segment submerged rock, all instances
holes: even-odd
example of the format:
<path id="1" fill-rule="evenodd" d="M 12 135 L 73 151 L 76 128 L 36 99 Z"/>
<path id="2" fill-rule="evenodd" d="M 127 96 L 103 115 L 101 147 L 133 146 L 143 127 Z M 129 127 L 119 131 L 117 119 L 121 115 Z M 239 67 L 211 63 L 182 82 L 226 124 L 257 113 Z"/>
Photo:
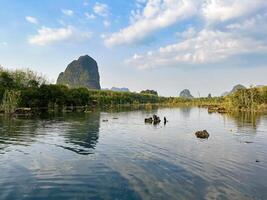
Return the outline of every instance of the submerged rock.
<path id="1" fill-rule="evenodd" d="M 225 108 L 221 107 L 219 107 L 217 112 L 222 114 L 227 113 L 227 110 Z"/>
<path id="2" fill-rule="evenodd" d="M 168 122 L 165 116 L 164 119 L 164 124 L 165 126 L 167 122 Z"/>
<path id="3" fill-rule="evenodd" d="M 223 114 L 228 112 L 227 111 L 224 107 L 220 107 L 216 105 L 212 105 L 208 106 L 208 113 L 215 113 L 215 112 Z"/>
<path id="4" fill-rule="evenodd" d="M 152 124 L 153 122 L 153 121 L 152 117 L 148 118 L 145 118 L 145 123 L 149 123 Z"/>
<path id="5" fill-rule="evenodd" d="M 145 120 L 145 123 L 153 124 L 152 123 L 155 125 L 159 124 L 161 121 L 159 116 L 155 115 L 152 116 L 154 117 L 145 118 L 144 122 Z"/>
<path id="6" fill-rule="evenodd" d="M 160 117 L 156 116 L 158 115 L 153 115 L 153 124 L 155 125 L 160 123 L 161 122 Z"/>
<path id="7" fill-rule="evenodd" d="M 209 138 L 209 133 L 205 130 L 201 131 L 197 131 L 195 134 L 197 138 L 205 139 Z"/>
<path id="8" fill-rule="evenodd" d="M 211 105 L 209 106 L 208 107 L 208 113 L 213 113 L 218 111 L 218 107 L 215 105 Z"/>

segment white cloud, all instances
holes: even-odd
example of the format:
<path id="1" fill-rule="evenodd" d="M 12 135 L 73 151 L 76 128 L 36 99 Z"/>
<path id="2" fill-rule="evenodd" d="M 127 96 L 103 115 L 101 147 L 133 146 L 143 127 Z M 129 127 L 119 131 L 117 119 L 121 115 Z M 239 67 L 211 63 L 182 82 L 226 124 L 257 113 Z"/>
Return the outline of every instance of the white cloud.
<path id="1" fill-rule="evenodd" d="M 192 16 L 196 14 L 197 10 L 196 5 L 199 3 L 195 3 L 191 0 L 148 0 L 143 10 L 132 11 L 132 15 L 131 19 L 132 23 L 127 27 L 122 29 L 118 32 L 114 33 L 109 37 L 105 40 L 105 44 L 108 46 L 123 44 L 129 44 L 141 40 L 146 37 L 153 32 L 163 28 L 167 27 Z"/>
<path id="2" fill-rule="evenodd" d="M 102 3 L 96 2 L 93 8 L 93 9 L 95 13 L 96 14 L 103 17 L 107 17 L 109 13 L 109 9 L 108 5 Z"/>
<path id="3" fill-rule="evenodd" d="M 74 12 L 72 10 L 68 9 L 62 9 L 61 12 L 65 15 L 69 16 L 73 16 Z"/>
<path id="4" fill-rule="evenodd" d="M 262 8 L 267 5 L 267 4 L 266 0 L 208 0 L 205 4 L 204 2 L 202 9 L 204 17 L 208 20 L 213 21 L 225 21 L 248 15 Z"/>
<path id="5" fill-rule="evenodd" d="M 241 56 L 244 54 L 267 54 L 267 41 L 266 37 L 267 31 L 267 0 L 177 0 L 136 0 L 138 9 L 131 12 L 130 25 L 110 35 L 105 35 L 104 40 L 106 45 L 109 46 L 134 43 L 147 37 L 154 32 L 180 22 L 193 16 L 198 20 L 197 27 L 192 20 L 192 24 L 186 24 L 189 29 L 176 33 L 177 41 L 171 44 L 162 47 L 157 50 L 139 54 L 137 53 L 131 58 L 126 61 L 128 64 L 142 68 L 147 68 L 173 66 L 179 66 L 187 64 L 196 64 L 217 63 L 231 58 L 235 56 Z M 184 23 L 179 27 L 185 27 Z"/>
<path id="6" fill-rule="evenodd" d="M 104 20 L 103 23 L 106 28 L 109 27 L 110 27 L 111 24 L 110 21 Z"/>
<path id="7" fill-rule="evenodd" d="M 123 44 L 129 44 L 137 42 L 151 35 L 152 33 L 165 28 L 189 18 L 195 15 L 200 20 L 199 24 L 203 23 L 204 24 L 209 25 L 215 22 L 218 23 L 231 21 L 239 19 L 243 19 L 254 14 L 259 11 L 267 8 L 267 0 L 193 0 L 136 0 L 136 10 L 131 11 L 130 24 L 120 30 L 109 35 L 104 41 L 107 46 L 113 46 Z"/>
<path id="8" fill-rule="evenodd" d="M 193 37 L 177 43 L 160 48 L 156 51 L 152 52 L 151 51 L 146 54 L 142 55 L 135 54 L 131 59 L 127 60 L 128 64 L 142 68 L 166 67 L 169 66 L 177 66 L 185 64 L 197 64 L 210 63 L 217 62 L 235 55 L 239 55 L 245 53 L 252 53 L 267 52 L 267 45 L 260 41 L 256 41 L 250 38 L 240 37 L 236 34 L 218 31 L 204 29 L 199 32 Z"/>
<path id="9" fill-rule="evenodd" d="M 96 18 L 94 14 L 90 14 L 86 12 L 85 14 L 84 12 L 84 14 L 86 18 L 86 19 L 91 20 Z"/>
<path id="10" fill-rule="evenodd" d="M 35 18 L 31 16 L 27 16 L 25 17 L 26 21 L 28 21 L 30 23 L 34 24 L 38 24 L 38 20 Z"/>
<path id="11" fill-rule="evenodd" d="M 189 28 L 185 31 L 181 33 L 179 32 L 176 33 L 176 36 L 179 37 L 186 38 L 190 38 L 196 35 L 197 32 L 196 31 L 194 27 L 191 27 Z"/>
<path id="12" fill-rule="evenodd" d="M 266 13 L 258 14 L 257 15 L 246 19 L 240 22 L 232 23 L 229 24 L 225 27 L 230 30 L 228 31 L 240 32 L 240 34 L 244 34 L 259 33 L 267 34 L 267 11 Z"/>
<path id="13" fill-rule="evenodd" d="M 31 36 L 28 40 L 29 43 L 35 45 L 40 45 L 42 46 L 50 44 L 54 44 L 54 43 L 66 41 L 67 42 L 78 42 L 83 41 L 90 38 L 92 34 L 91 32 L 84 32 L 79 30 L 74 27 L 70 26 L 59 28 L 51 28 L 43 26 L 43 27 L 39 29 L 37 34 L 33 36 Z"/>

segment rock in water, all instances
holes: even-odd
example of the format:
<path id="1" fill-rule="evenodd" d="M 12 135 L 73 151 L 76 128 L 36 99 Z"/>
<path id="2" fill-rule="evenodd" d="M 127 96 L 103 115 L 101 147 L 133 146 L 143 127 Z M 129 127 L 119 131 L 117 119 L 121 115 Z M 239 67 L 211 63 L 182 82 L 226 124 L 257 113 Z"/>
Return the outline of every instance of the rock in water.
<path id="1" fill-rule="evenodd" d="M 194 98 L 191 94 L 189 90 L 188 89 L 184 89 L 184 90 L 180 92 L 180 97 L 183 98 L 190 98 L 188 99 Z"/>
<path id="2" fill-rule="evenodd" d="M 153 121 L 152 117 L 148 118 L 145 118 L 145 123 L 147 123 L 152 124 L 153 122 Z"/>
<path id="3" fill-rule="evenodd" d="M 165 126 L 167 122 L 168 122 L 166 117 L 164 117 L 164 124 Z"/>
<path id="4" fill-rule="evenodd" d="M 159 116 L 155 115 L 153 115 L 153 124 L 156 125 L 160 123 L 161 121 Z"/>
<path id="5" fill-rule="evenodd" d="M 197 131 L 195 134 L 197 138 L 205 139 L 209 138 L 209 133 L 205 130 L 201 131 Z"/>
<path id="6" fill-rule="evenodd" d="M 77 60 L 75 60 L 68 65 L 65 71 L 65 72 L 60 73 L 57 80 L 57 84 L 61 84 L 70 86 L 71 87 L 86 87 L 90 89 L 101 89 L 100 84 L 100 77 L 99 75 L 97 62 L 94 59 L 87 55 L 83 56 L 82 56 Z"/>

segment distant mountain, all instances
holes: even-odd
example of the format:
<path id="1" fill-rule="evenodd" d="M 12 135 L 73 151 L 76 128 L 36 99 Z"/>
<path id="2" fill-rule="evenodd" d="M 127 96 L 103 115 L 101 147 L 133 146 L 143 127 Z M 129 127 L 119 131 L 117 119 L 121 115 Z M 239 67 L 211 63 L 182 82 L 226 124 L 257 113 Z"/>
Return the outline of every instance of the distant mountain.
<path id="1" fill-rule="evenodd" d="M 225 92 L 220 96 L 226 96 L 231 94 L 235 92 L 240 89 L 246 89 L 246 87 L 240 84 L 236 85 L 235 85 L 230 92 Z"/>
<path id="2" fill-rule="evenodd" d="M 191 96 L 190 90 L 186 89 L 184 89 L 184 90 L 180 92 L 180 97 L 185 98 L 194 98 L 192 94 Z"/>
<path id="3" fill-rule="evenodd" d="M 111 89 L 107 88 L 103 88 L 102 90 L 108 90 L 120 92 L 130 92 L 130 90 L 129 89 L 124 87 L 122 88 L 112 87 Z"/>
<path id="4" fill-rule="evenodd" d="M 71 87 L 86 87 L 90 89 L 100 89 L 100 77 L 99 75 L 97 62 L 94 59 L 87 55 L 83 56 L 82 56 L 77 60 L 72 61 L 67 67 L 65 71 L 60 73 L 57 80 L 57 84 L 62 84 L 67 85 Z"/>
<path id="5" fill-rule="evenodd" d="M 230 92 L 224 92 L 224 94 L 223 92 L 221 96 L 225 97 L 226 96 L 230 94 Z"/>
<path id="6" fill-rule="evenodd" d="M 122 88 L 113 87 L 109 90 L 115 91 L 124 92 L 130 92 L 130 90 L 129 89 L 124 87 Z"/>
<path id="7" fill-rule="evenodd" d="M 240 84 L 237 85 L 236 84 L 230 92 L 231 93 L 233 93 L 240 89 L 246 89 L 246 87 Z"/>

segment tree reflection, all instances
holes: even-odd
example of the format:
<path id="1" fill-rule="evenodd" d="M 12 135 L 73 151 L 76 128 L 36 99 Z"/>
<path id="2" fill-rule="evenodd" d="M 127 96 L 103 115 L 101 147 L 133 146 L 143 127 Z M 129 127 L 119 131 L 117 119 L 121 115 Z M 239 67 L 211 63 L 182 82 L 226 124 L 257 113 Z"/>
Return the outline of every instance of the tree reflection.
<path id="1" fill-rule="evenodd" d="M 16 118 L 8 116 L 1 116 L 0 119 L 0 153 L 5 153 L 5 149 L 13 145 L 16 145 L 27 146 L 31 144 L 35 141 L 36 137 L 36 131 L 38 127 L 38 122 L 37 124 L 36 120 L 30 119 Z"/>
<path id="2" fill-rule="evenodd" d="M 249 112 L 235 112 L 233 113 L 229 113 L 224 115 L 224 120 L 229 119 L 236 125 L 237 131 L 237 132 L 241 133 L 252 134 L 250 133 L 256 134 L 257 132 L 257 130 L 263 115 L 261 113 Z"/>
<path id="3" fill-rule="evenodd" d="M 53 138 L 62 138 L 65 142 L 58 144 L 51 144 L 65 149 L 66 149 L 79 154 L 90 154 L 95 147 L 98 141 L 99 136 L 100 116 L 100 112 L 95 112 L 87 114 L 83 113 L 76 113 L 61 115 L 57 115 L 51 114 L 31 119 L 16 118 L 4 116 L 0 117 L 0 153 L 6 153 L 8 147 L 21 146 L 29 146 L 33 144 L 37 140 L 43 140 L 42 143 L 50 143 L 49 136 L 53 135 Z"/>
<path id="4" fill-rule="evenodd" d="M 69 115 L 64 116 L 64 121 L 69 123 L 69 127 L 65 130 L 64 135 L 66 146 L 65 144 L 61 146 L 63 148 L 74 152 L 79 154 L 86 155 L 91 154 L 93 149 L 95 148 L 99 138 L 100 117 L 100 113 L 98 112 L 92 112 L 94 113 L 82 114 L 71 114 L 73 115 L 67 114 Z"/>

